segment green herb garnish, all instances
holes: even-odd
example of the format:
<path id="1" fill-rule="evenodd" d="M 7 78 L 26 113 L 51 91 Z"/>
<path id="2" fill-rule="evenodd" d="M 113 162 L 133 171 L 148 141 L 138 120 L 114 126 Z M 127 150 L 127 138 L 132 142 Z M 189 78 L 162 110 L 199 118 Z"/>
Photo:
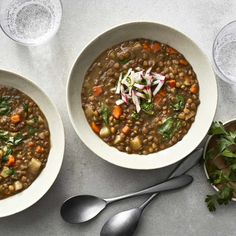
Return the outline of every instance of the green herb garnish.
<path id="1" fill-rule="evenodd" d="M 5 115 L 9 113 L 11 109 L 9 102 L 9 97 L 1 97 L 0 100 L 0 115 Z"/>
<path id="2" fill-rule="evenodd" d="M 208 209 L 212 212 L 216 210 L 216 203 L 218 203 L 220 205 L 224 204 L 225 205 L 229 204 L 233 196 L 233 192 L 234 190 L 230 187 L 226 186 L 221 190 L 219 191 L 215 194 L 211 195 L 207 195 L 205 201 L 207 204 Z"/>
<path id="3" fill-rule="evenodd" d="M 178 111 L 182 110 L 185 106 L 185 100 L 183 96 L 181 95 L 177 95 L 176 98 L 176 103 L 174 104 L 172 104 L 173 110 Z"/>
<path id="4" fill-rule="evenodd" d="M 125 59 L 123 60 L 119 60 L 119 63 L 123 65 L 124 65 L 130 61 L 130 59 Z"/>
<path id="5" fill-rule="evenodd" d="M 165 139 L 171 139 L 175 132 L 179 130 L 182 126 L 182 122 L 179 120 L 175 118 L 171 117 L 169 117 L 161 126 L 158 131 L 163 137 Z"/>
<path id="6" fill-rule="evenodd" d="M 134 120 L 139 120 L 140 116 L 137 112 L 133 112 L 131 115 L 131 118 Z"/>
<path id="7" fill-rule="evenodd" d="M 23 103 L 23 108 L 26 113 L 28 113 L 29 105 L 25 103 Z"/>
<path id="8" fill-rule="evenodd" d="M 9 138 L 9 132 L 7 131 L 0 130 L 0 140 L 5 141 L 7 141 Z"/>
<path id="9" fill-rule="evenodd" d="M 102 105 L 101 110 L 101 114 L 104 122 L 107 126 L 109 123 L 109 117 L 111 113 L 107 105 L 103 104 Z"/>
<path id="10" fill-rule="evenodd" d="M 216 204 L 222 205 L 222 204 L 226 205 L 232 200 L 234 192 L 236 191 L 231 183 L 236 181 L 236 131 L 232 132 L 233 131 L 227 131 L 221 122 L 213 122 L 213 123 L 209 131 L 209 134 L 214 136 L 214 146 L 208 149 L 206 154 L 205 163 L 207 167 L 209 176 L 209 181 L 214 185 L 221 189 L 215 194 L 211 195 L 207 195 L 205 201 L 210 211 L 216 211 Z M 221 165 L 217 165 L 215 161 L 216 159 L 222 163 Z"/>
<path id="11" fill-rule="evenodd" d="M 142 110 L 143 111 L 147 114 L 149 115 L 153 115 L 154 113 L 154 107 L 153 103 L 147 102 L 142 102 L 140 106 Z"/>
<path id="12" fill-rule="evenodd" d="M 171 117 L 169 117 L 161 126 L 158 131 L 159 131 L 159 133 L 164 137 L 162 138 L 169 139 L 172 137 L 175 126 L 175 119 Z"/>
<path id="13" fill-rule="evenodd" d="M 31 126 L 30 125 L 28 129 L 30 134 L 33 135 L 38 131 L 38 129 Z"/>

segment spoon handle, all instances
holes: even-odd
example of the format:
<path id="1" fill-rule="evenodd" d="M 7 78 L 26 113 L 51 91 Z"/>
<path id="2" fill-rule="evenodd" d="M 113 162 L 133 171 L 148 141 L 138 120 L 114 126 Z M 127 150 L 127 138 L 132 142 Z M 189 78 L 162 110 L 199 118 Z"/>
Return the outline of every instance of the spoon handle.
<path id="1" fill-rule="evenodd" d="M 203 148 L 198 148 L 195 150 L 184 159 L 174 170 L 170 175 L 167 179 L 179 176 L 185 173 L 190 169 L 197 164 L 202 156 L 203 152 Z M 150 196 L 139 208 L 143 210 L 152 200 L 160 194 L 160 193 L 157 192 Z"/>
<path id="2" fill-rule="evenodd" d="M 172 190 L 183 187 L 191 183 L 193 180 L 192 176 L 187 175 L 183 175 L 178 177 L 170 179 L 157 185 L 155 185 L 146 189 L 136 192 L 121 196 L 121 197 L 114 198 L 105 200 L 109 203 L 119 200 L 132 197 L 138 196 L 146 194 L 151 194 L 153 193 L 165 191 Z"/>

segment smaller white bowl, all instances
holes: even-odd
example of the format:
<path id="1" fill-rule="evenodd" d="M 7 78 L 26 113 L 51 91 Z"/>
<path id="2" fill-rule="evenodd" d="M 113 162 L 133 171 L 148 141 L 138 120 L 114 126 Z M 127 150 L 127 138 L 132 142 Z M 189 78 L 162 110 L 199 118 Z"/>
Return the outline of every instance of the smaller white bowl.
<path id="1" fill-rule="evenodd" d="M 211 135 L 207 140 L 204 147 L 203 156 L 204 160 L 205 160 L 206 153 L 207 151 L 208 145 L 212 137 Z M 230 120 L 226 122 L 223 124 L 224 126 L 228 125 L 232 123 L 236 123 L 236 119 L 231 119 L 233 120 Z M 207 178 L 208 180 L 209 178 L 209 174 L 208 174 L 206 166 L 205 161 L 204 162 L 204 171 Z M 211 184 L 211 185 L 216 191 L 220 191 L 219 190 L 215 185 Z M 233 201 L 236 201 L 236 198 L 232 198 Z"/>
<path id="2" fill-rule="evenodd" d="M 40 174 L 35 180 L 28 188 L 21 192 L 0 201 L 0 217 L 3 217 L 11 215 L 21 211 L 29 207 L 35 203 L 47 192 L 54 182 L 59 172 L 63 160 L 64 148 L 65 144 L 64 131 L 63 124 L 59 114 L 56 108 L 46 94 L 35 84 L 31 81 L 11 72 L 0 70 L 0 85 L 8 86 L 13 87 L 21 91 L 27 95 L 35 101 L 44 114 L 48 122 L 50 133 L 51 143 L 51 147 L 47 163 L 45 167 Z"/>

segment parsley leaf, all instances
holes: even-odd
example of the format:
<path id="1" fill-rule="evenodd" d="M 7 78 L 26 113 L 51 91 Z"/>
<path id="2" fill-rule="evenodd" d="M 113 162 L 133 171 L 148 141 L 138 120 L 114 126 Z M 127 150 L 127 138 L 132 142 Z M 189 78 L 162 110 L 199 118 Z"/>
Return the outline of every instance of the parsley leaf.
<path id="1" fill-rule="evenodd" d="M 109 117 L 111 113 L 108 107 L 104 104 L 102 104 L 101 110 L 101 114 L 104 122 L 107 126 L 109 123 Z"/>
<path id="2" fill-rule="evenodd" d="M 174 104 L 172 104 L 173 110 L 178 111 L 182 110 L 185 106 L 185 100 L 183 96 L 181 95 L 177 95 L 176 98 L 176 103 Z"/>
<path id="3" fill-rule="evenodd" d="M 215 195 L 207 195 L 207 196 L 205 200 L 205 201 L 207 204 L 207 206 L 210 212 L 212 212 L 216 210 L 216 205 L 215 207 L 216 202 L 216 198 Z"/>
<path id="4" fill-rule="evenodd" d="M 207 204 L 208 209 L 212 212 L 216 210 L 216 203 L 218 203 L 220 205 L 225 204 L 223 205 L 227 205 L 232 199 L 233 195 L 233 189 L 227 186 L 226 186 L 221 190 L 219 191 L 215 194 L 211 195 L 207 195 L 205 201 Z"/>
<path id="5" fill-rule="evenodd" d="M 213 122 L 211 127 L 209 131 L 210 136 L 211 135 L 224 134 L 226 134 L 227 133 L 224 128 L 223 123 L 219 121 L 218 122 L 216 121 L 214 122 Z"/>
<path id="6" fill-rule="evenodd" d="M 153 115 L 154 113 L 154 107 L 153 103 L 146 102 L 142 102 L 140 106 L 143 111 L 147 114 L 149 115 Z"/>

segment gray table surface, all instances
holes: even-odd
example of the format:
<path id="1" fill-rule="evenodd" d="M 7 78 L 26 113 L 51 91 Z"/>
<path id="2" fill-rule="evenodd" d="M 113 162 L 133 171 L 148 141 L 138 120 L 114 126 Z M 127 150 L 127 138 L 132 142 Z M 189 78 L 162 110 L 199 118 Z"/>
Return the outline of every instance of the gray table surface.
<path id="1" fill-rule="evenodd" d="M 114 166 L 102 160 L 89 150 L 80 140 L 73 129 L 69 119 L 66 107 L 66 82 L 73 63 L 85 45 L 96 36 L 111 27 L 126 22 L 143 20 L 163 23 L 176 28 L 192 38 L 211 59 L 211 49 L 214 38 L 222 26 L 236 18 L 236 1 L 230 0 L 226 1 L 216 0 L 177 0 L 173 1 L 159 0 L 136 1 L 118 0 L 109 1 L 101 0 L 84 1 L 80 0 L 63 0 L 64 12 L 61 28 L 56 36 L 49 43 L 36 47 L 28 48 L 14 43 L 0 31 L 0 68 L 18 73 L 36 82 L 51 98 L 58 108 L 63 120 L 66 136 L 66 145 L 63 165 L 57 180 L 45 196 L 38 202 L 27 210 L 17 214 L 0 220 L 0 235 L 36 235 L 64 235 L 97 236 L 102 226 L 107 219 L 118 211 L 130 208 L 138 205 L 146 198 L 132 199 L 118 203 L 110 207 L 92 222 L 82 225 L 69 225 L 62 220 L 59 214 L 59 208 L 64 199 L 75 194 L 94 194 L 99 196 L 110 197 L 133 191 L 158 182 L 165 178 L 173 166 L 159 170 L 145 171 L 133 171 Z M 222 236 L 235 235 L 235 218 L 236 204 L 219 209 L 213 214 L 208 211 L 204 202 L 205 195 L 214 192 L 207 182 L 202 167 L 198 166 L 189 172 L 194 176 L 194 183 L 181 191 L 162 195 L 149 206 L 144 213 L 142 221 L 135 235 L 156 236 L 197 235 L 206 236 L 217 235 Z M 219 90 L 219 100 L 216 118 L 225 121 L 236 116 L 235 108 L 236 94 L 236 88 L 229 85 L 217 78 Z"/>

